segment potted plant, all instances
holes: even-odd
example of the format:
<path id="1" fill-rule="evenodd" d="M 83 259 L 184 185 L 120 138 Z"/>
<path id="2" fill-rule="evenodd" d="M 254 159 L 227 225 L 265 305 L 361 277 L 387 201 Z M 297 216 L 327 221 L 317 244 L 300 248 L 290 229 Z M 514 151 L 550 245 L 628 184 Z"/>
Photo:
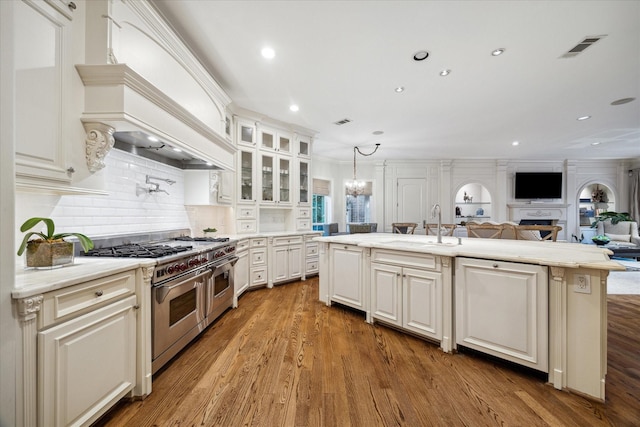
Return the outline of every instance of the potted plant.
<path id="1" fill-rule="evenodd" d="M 216 233 L 218 229 L 209 227 L 203 230 L 203 232 L 205 237 L 208 237 L 208 233 Z"/>
<path id="2" fill-rule="evenodd" d="M 49 218 L 33 217 L 24 222 L 20 228 L 20 232 L 26 232 L 42 222 L 46 225 L 46 233 L 34 231 L 30 231 L 25 235 L 17 253 L 19 256 L 26 252 L 26 266 L 39 268 L 46 267 L 62 266 L 73 262 L 74 249 L 73 242 L 68 242 L 64 240 L 65 237 L 74 236 L 78 239 L 85 252 L 93 248 L 93 241 L 83 234 L 79 233 L 55 233 L 55 228 L 54 221 Z M 39 238 L 34 239 L 30 239 L 35 236 Z"/>
<path id="3" fill-rule="evenodd" d="M 596 228 L 598 223 L 605 220 L 610 219 L 612 224 L 616 224 L 621 221 L 633 221 L 631 217 L 630 217 L 628 213 L 624 212 L 606 211 L 608 212 L 602 212 L 600 215 L 596 216 L 594 221 L 591 225 L 591 228 Z"/>

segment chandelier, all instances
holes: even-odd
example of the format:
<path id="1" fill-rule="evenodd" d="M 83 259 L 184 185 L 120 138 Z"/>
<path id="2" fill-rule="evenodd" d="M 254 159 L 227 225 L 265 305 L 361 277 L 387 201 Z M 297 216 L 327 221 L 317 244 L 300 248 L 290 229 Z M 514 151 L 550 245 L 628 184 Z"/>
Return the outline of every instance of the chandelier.
<path id="1" fill-rule="evenodd" d="M 354 196 L 358 196 L 363 194 L 365 189 L 366 185 L 365 181 L 359 181 L 357 178 L 357 168 L 356 161 L 357 153 L 363 156 L 370 156 L 374 154 L 378 149 L 380 145 L 379 143 L 376 143 L 375 149 L 369 153 L 364 153 L 356 146 L 354 146 L 353 169 L 353 180 L 346 183 L 346 191 L 347 195 Z"/>

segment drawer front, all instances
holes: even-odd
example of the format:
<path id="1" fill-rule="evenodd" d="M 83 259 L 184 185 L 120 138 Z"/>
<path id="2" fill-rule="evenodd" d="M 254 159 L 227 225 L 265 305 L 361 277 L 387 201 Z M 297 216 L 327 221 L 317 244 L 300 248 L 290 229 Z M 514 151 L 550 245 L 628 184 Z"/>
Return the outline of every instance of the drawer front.
<path id="1" fill-rule="evenodd" d="M 266 268 L 252 268 L 251 271 L 251 279 L 250 286 L 261 285 L 265 284 L 267 283 L 267 279 Z"/>
<path id="2" fill-rule="evenodd" d="M 306 256 L 309 257 L 317 256 L 318 254 L 318 243 L 314 243 L 306 243 Z"/>
<path id="3" fill-rule="evenodd" d="M 237 242 L 236 248 L 236 252 L 241 252 L 239 251 L 245 250 L 249 248 L 250 243 L 248 239 L 242 239 Z"/>
<path id="4" fill-rule="evenodd" d="M 314 274 L 319 272 L 319 262 L 317 258 L 313 259 L 308 259 L 306 262 L 306 275 Z"/>
<path id="5" fill-rule="evenodd" d="M 388 263 L 405 266 L 440 271 L 441 267 L 435 255 L 414 253 L 403 251 L 390 251 L 382 249 L 373 249 L 371 255 L 371 261 L 374 262 Z"/>
<path id="6" fill-rule="evenodd" d="M 121 273 L 48 293 L 44 297 L 42 309 L 42 327 L 46 327 L 61 321 L 92 310 L 97 307 L 120 299 L 126 296 L 135 294 L 135 270 Z"/>
<path id="7" fill-rule="evenodd" d="M 257 230 L 257 224 L 256 220 L 239 220 L 238 223 L 238 229 L 240 233 L 255 233 Z"/>
<path id="8" fill-rule="evenodd" d="M 242 219 L 252 219 L 256 217 L 255 211 L 256 213 L 256 211 L 254 207 L 240 207 L 239 210 L 239 218 Z"/>
<path id="9" fill-rule="evenodd" d="M 296 221 L 297 226 L 297 230 L 311 230 L 311 219 L 297 219 L 297 223 Z"/>
<path id="10" fill-rule="evenodd" d="M 262 249 L 252 249 L 250 252 L 251 266 L 266 266 L 267 256 L 266 248 Z"/>
<path id="11" fill-rule="evenodd" d="M 273 239 L 273 245 L 275 246 L 279 246 L 293 244 L 302 244 L 303 240 L 303 236 L 288 236 L 284 237 L 278 237 Z"/>
<path id="12" fill-rule="evenodd" d="M 302 208 L 298 208 L 298 218 L 310 218 L 311 212 L 310 208 L 306 207 Z"/>
<path id="13" fill-rule="evenodd" d="M 314 233 L 306 234 L 305 234 L 304 238 L 305 242 L 309 242 L 313 240 L 315 237 L 319 237 L 323 235 L 322 234 L 321 232 Z"/>
<path id="14" fill-rule="evenodd" d="M 267 239 L 265 238 L 253 238 L 255 239 L 251 239 L 250 245 L 252 248 L 259 247 L 266 247 L 267 245 Z"/>

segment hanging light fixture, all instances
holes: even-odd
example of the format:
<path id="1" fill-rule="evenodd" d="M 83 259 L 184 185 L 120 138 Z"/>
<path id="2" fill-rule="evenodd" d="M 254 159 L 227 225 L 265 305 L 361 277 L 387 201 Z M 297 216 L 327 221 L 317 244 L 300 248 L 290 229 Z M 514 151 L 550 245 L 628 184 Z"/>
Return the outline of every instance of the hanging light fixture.
<path id="1" fill-rule="evenodd" d="M 369 153 L 364 153 L 356 146 L 354 146 L 353 169 L 353 179 L 351 182 L 347 182 L 346 187 L 346 191 L 347 195 L 356 196 L 362 195 L 364 192 L 366 184 L 365 181 L 359 181 L 357 178 L 357 166 L 356 161 L 357 153 L 364 156 L 370 156 L 374 154 L 378 149 L 380 145 L 379 143 L 376 143 L 375 149 Z"/>

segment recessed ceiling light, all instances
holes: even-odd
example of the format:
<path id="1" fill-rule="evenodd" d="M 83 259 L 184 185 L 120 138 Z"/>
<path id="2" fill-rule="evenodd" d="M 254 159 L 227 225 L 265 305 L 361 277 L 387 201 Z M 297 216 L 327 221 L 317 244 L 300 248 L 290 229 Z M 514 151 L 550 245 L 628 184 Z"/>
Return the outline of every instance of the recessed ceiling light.
<path id="1" fill-rule="evenodd" d="M 624 98 L 616 100 L 610 103 L 614 106 L 616 105 L 620 105 L 628 103 L 633 101 L 637 98 L 631 97 L 627 98 Z"/>
<path id="2" fill-rule="evenodd" d="M 506 49 L 504 48 L 500 48 L 493 50 L 491 54 L 493 56 L 498 56 L 504 53 Z"/>
<path id="3" fill-rule="evenodd" d="M 591 116 L 590 115 L 587 115 L 579 117 L 576 119 L 579 121 L 583 121 L 591 118 Z"/>
<path id="4" fill-rule="evenodd" d="M 422 50 L 424 51 L 419 51 L 414 54 L 413 59 L 416 61 L 422 61 L 428 58 L 430 52 Z"/>
<path id="5" fill-rule="evenodd" d="M 596 146 L 601 144 L 601 142 L 595 142 L 591 143 L 592 146 Z"/>
<path id="6" fill-rule="evenodd" d="M 275 50 L 269 47 L 264 47 L 261 51 L 262 56 L 267 59 L 271 59 L 275 57 Z"/>
<path id="7" fill-rule="evenodd" d="M 212 166 L 213 164 L 210 162 L 206 162 L 207 167 L 208 166 Z"/>
<path id="8" fill-rule="evenodd" d="M 395 87 L 395 92 L 399 93 L 403 92 L 405 88 L 401 86 L 396 88 Z"/>
<path id="9" fill-rule="evenodd" d="M 451 70 L 450 69 L 446 69 L 444 70 L 443 70 L 439 73 L 441 77 L 442 76 L 448 76 L 451 72 Z"/>
<path id="10" fill-rule="evenodd" d="M 146 138 L 150 141 L 155 142 L 159 142 L 159 139 L 153 136 L 149 136 Z"/>
<path id="11" fill-rule="evenodd" d="M 384 132 L 380 130 L 378 130 L 371 133 L 374 135 L 382 135 Z"/>
<path id="12" fill-rule="evenodd" d="M 291 110 L 289 111 L 295 112 L 299 111 L 299 106 L 295 104 L 291 104 L 293 105 L 290 105 L 289 109 Z"/>
<path id="13" fill-rule="evenodd" d="M 182 150 L 180 148 L 174 147 L 171 149 L 176 152 L 182 152 Z"/>
<path id="14" fill-rule="evenodd" d="M 512 144 L 512 146 L 517 146 L 519 145 L 519 141 L 513 141 Z"/>

